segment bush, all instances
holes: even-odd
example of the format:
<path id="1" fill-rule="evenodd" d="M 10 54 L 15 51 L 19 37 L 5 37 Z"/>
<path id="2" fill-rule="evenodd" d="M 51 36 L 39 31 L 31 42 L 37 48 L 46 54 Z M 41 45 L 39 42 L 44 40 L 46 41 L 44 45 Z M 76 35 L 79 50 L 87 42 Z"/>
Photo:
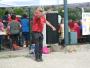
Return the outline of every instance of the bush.
<path id="1" fill-rule="evenodd" d="M 16 15 L 21 15 L 25 13 L 25 10 L 22 8 L 14 8 L 13 11 Z"/>

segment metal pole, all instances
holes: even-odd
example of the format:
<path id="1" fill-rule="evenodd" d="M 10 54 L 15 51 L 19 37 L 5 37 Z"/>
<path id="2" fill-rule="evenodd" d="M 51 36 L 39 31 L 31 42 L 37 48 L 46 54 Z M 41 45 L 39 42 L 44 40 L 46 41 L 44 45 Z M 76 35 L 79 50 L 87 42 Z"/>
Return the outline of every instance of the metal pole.
<path id="1" fill-rule="evenodd" d="M 82 8 L 82 12 L 84 12 L 84 8 Z"/>
<path id="2" fill-rule="evenodd" d="M 64 39 L 65 43 L 64 41 L 65 45 L 68 45 L 69 43 L 69 39 L 68 26 L 68 11 L 67 0 L 64 0 Z"/>
<path id="3" fill-rule="evenodd" d="M 32 38 L 32 29 L 31 18 L 31 8 L 28 8 L 29 12 L 29 24 L 30 36 L 30 44 L 29 49 L 30 49 Z"/>

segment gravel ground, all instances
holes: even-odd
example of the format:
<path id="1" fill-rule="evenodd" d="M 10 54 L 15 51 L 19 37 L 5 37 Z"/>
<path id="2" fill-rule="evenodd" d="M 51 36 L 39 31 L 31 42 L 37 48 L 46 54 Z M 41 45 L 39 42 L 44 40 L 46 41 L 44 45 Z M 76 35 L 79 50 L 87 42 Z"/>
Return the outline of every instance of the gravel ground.
<path id="1" fill-rule="evenodd" d="M 52 52 L 49 54 L 43 54 L 43 60 L 45 61 L 41 62 L 38 62 L 34 61 L 33 56 L 29 54 L 29 52 L 27 48 L 25 49 L 20 50 L 16 51 L 10 51 L 4 52 L 0 52 L 0 68 L 90 68 L 90 53 L 89 46 L 83 46 L 79 47 L 78 48 L 76 46 L 76 49 L 79 49 L 77 51 L 73 52 L 68 52 L 64 51 L 60 52 Z"/>

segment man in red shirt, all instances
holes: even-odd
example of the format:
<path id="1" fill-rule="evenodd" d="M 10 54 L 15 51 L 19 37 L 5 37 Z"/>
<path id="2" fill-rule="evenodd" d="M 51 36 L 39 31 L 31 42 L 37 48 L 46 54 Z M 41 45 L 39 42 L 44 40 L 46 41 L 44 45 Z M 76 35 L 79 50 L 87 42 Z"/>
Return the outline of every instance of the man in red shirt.
<path id="1" fill-rule="evenodd" d="M 35 44 L 35 60 L 39 62 L 42 61 L 42 55 L 43 41 L 43 33 L 42 35 L 43 28 L 45 23 L 52 28 L 53 31 L 56 30 L 55 27 L 52 26 L 45 18 L 43 12 L 41 8 L 37 8 L 34 13 L 33 21 L 32 26 L 32 33 L 33 31 L 32 36 L 33 41 Z"/>
<path id="2" fill-rule="evenodd" d="M 72 19 L 69 20 L 69 25 L 70 31 L 73 31 L 74 23 Z"/>

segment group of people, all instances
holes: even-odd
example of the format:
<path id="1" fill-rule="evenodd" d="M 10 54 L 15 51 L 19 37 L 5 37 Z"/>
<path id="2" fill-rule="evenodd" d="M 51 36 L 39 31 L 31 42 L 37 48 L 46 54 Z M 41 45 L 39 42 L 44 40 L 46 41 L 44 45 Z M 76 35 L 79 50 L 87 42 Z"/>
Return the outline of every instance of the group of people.
<path id="1" fill-rule="evenodd" d="M 44 27 L 45 22 L 54 32 L 56 29 L 51 23 L 50 25 L 50 22 L 46 20 L 44 15 L 47 13 L 44 13 L 42 8 L 36 8 L 33 14 L 33 17 L 32 22 L 31 22 L 26 14 L 22 14 L 24 15 L 20 18 L 18 16 L 17 18 L 15 14 L 9 15 L 11 14 L 5 13 L 5 15 L 2 20 L 0 17 L 0 32 L 2 32 L 6 31 L 7 35 L 7 38 L 11 40 L 12 42 L 11 41 L 12 45 L 11 43 L 11 49 L 15 49 L 13 50 L 19 49 L 21 45 L 20 46 L 19 40 L 20 42 L 20 36 L 22 35 L 23 40 L 22 40 L 23 42 L 22 47 L 24 46 L 24 42 L 25 42 L 27 48 L 32 42 L 35 44 L 35 60 L 39 62 L 44 60 L 42 58 L 43 41 L 43 36 L 42 32 Z M 77 32 L 77 36 L 79 40 L 80 37 L 80 28 L 77 22 L 78 21 L 75 21 L 69 20 L 69 25 L 68 23 L 69 29 L 69 31 L 72 31 Z M 61 44 L 64 48 L 64 18 L 62 18 L 62 20 L 60 24 L 59 25 L 59 29 L 58 31 L 60 35 L 61 40 L 62 40 Z M 0 50 L 2 47 L 3 35 L 0 34 Z M 32 41 L 30 41 L 30 22 L 32 25 L 32 36 L 31 34 L 32 38 Z"/>
<path id="2" fill-rule="evenodd" d="M 81 30 L 82 29 L 80 24 L 79 26 L 79 21 L 77 20 L 75 20 L 69 19 L 68 26 L 68 31 L 71 32 L 76 32 L 77 34 L 77 39 L 79 42 L 82 34 Z M 59 25 L 59 31 L 58 29 L 59 35 L 59 40 L 60 38 L 59 43 L 60 44 L 64 47 L 64 18 L 62 18 L 61 23 Z"/>
<path id="3" fill-rule="evenodd" d="M 11 15 L 6 13 L 5 14 L 4 19 L 0 19 L 0 32 L 3 32 L 5 29 L 8 37 L 12 42 L 11 48 L 15 50 L 19 48 L 20 47 L 19 42 L 19 38 L 21 33 L 23 38 L 24 38 L 23 44 L 24 46 L 24 40 L 27 48 L 30 44 L 30 41 L 31 43 L 33 40 L 33 42 L 35 45 L 35 60 L 39 62 L 42 61 L 43 61 L 42 56 L 43 41 L 43 34 L 42 33 L 44 26 L 45 22 L 49 27 L 52 27 L 50 28 L 54 31 L 57 29 L 52 25 L 51 25 L 49 21 L 46 20 L 44 15 L 47 13 L 44 13 L 42 8 L 36 8 L 34 14 L 33 13 L 32 27 L 32 41 L 31 41 L 30 40 L 30 28 L 29 30 L 30 26 L 30 23 L 32 22 L 30 22 L 28 17 L 25 13 L 21 18 L 21 19 L 15 16 L 17 15 L 13 14 Z M 0 47 L 2 47 L 1 44 L 2 46 L 3 35 L 0 35 Z"/>
<path id="4" fill-rule="evenodd" d="M 3 36 L 4 36 L 8 39 L 12 41 L 11 49 L 12 48 L 14 50 L 19 48 L 20 47 L 19 43 L 20 37 L 20 32 L 22 32 L 22 36 L 24 39 L 26 43 L 26 46 L 30 45 L 29 44 L 29 19 L 28 19 L 26 14 L 23 15 L 20 21 L 20 18 L 16 17 L 16 15 L 14 14 L 10 15 L 6 14 L 8 15 L 5 15 L 3 19 L 0 20 L 0 38 L 1 38 L 0 41 L 0 47 L 1 49 L 4 42 L 1 42 L 5 40 L 3 40 Z M 5 33 L 7 34 L 2 35 L 4 34 L 1 34 L 2 32 Z M 23 42 L 24 44 L 24 41 Z"/>

